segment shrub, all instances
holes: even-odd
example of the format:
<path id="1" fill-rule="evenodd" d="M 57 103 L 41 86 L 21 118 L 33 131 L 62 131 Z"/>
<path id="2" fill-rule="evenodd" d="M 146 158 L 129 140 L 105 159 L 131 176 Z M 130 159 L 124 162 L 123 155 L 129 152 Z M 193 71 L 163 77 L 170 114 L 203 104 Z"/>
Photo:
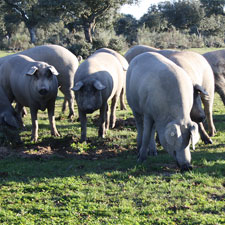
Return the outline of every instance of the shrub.
<path id="1" fill-rule="evenodd" d="M 204 43 L 206 47 L 217 47 L 215 48 L 221 47 L 225 47 L 224 39 L 216 36 L 207 36 L 209 37 L 204 37 Z"/>
<path id="2" fill-rule="evenodd" d="M 115 36 L 115 37 L 110 39 L 108 46 L 108 48 L 110 48 L 118 52 L 122 52 L 126 50 L 124 49 L 127 49 L 128 46 L 127 45 L 126 40 L 124 36 L 120 35 L 121 36 Z"/>

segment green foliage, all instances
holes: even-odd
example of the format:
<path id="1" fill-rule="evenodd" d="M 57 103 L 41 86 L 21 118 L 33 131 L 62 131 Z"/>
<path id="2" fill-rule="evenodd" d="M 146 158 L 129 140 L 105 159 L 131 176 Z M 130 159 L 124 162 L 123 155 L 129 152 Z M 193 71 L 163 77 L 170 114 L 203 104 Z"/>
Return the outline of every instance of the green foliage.
<path id="1" fill-rule="evenodd" d="M 225 1 L 192 0 L 164 1 L 150 6 L 147 13 L 137 20 L 131 15 L 121 15 L 117 10 L 124 4 L 138 3 L 140 0 L 110 0 L 84 1 L 62 0 L 58 1 L 54 0 L 47 1 L 43 0 L 1 0 L 0 5 L 0 49 L 9 49 L 22 50 L 32 46 L 30 43 L 37 45 L 52 43 L 67 47 L 77 55 L 81 55 L 85 58 L 99 48 L 104 47 L 109 47 L 118 51 L 125 51 L 127 45 L 142 44 L 147 44 L 164 48 L 171 48 L 178 47 L 182 48 L 193 47 L 213 46 L 224 47 L 225 18 L 223 11 L 225 5 Z M 150 36 L 154 40 L 148 40 Z M 21 33 L 21 26 L 24 28 Z"/>
<path id="2" fill-rule="evenodd" d="M 123 35 L 126 39 L 126 41 L 130 44 L 132 44 L 137 41 L 137 29 L 138 23 L 136 19 L 131 15 L 126 15 L 119 17 L 114 23 L 115 31 L 117 35 Z"/>
<path id="3" fill-rule="evenodd" d="M 223 0 L 200 0 L 200 1 L 202 4 L 206 12 L 206 14 L 208 17 L 214 14 L 216 15 L 221 14 L 219 15 L 224 15 L 224 11 L 225 1 Z"/>
<path id="4" fill-rule="evenodd" d="M 4 37 L 2 40 L 2 44 L 3 48 L 8 49 L 15 51 L 19 51 L 27 49 L 33 47 L 33 45 L 28 41 L 30 40 L 29 35 L 25 27 L 24 23 L 22 23 L 15 25 L 17 28 L 17 30 L 14 34 L 14 30 L 11 34 L 11 38 L 7 37 Z"/>
<path id="5" fill-rule="evenodd" d="M 201 35 L 191 34 L 185 33 L 180 31 L 173 28 L 168 32 L 152 32 L 147 28 L 143 27 L 138 29 L 137 42 L 139 44 L 143 44 L 156 47 L 156 48 L 160 48 L 164 49 L 169 48 L 178 48 L 183 49 L 192 48 L 213 47 L 223 47 L 225 46 L 223 38 L 222 38 L 215 36 L 208 36 L 206 37 Z"/>
<path id="6" fill-rule="evenodd" d="M 83 39 L 82 36 L 83 35 L 70 35 L 69 37 L 71 38 L 67 39 L 69 43 L 67 44 L 67 48 L 77 56 L 80 55 L 85 59 L 86 58 L 91 54 L 92 50 L 92 46 L 91 44 L 86 42 L 84 37 Z"/>

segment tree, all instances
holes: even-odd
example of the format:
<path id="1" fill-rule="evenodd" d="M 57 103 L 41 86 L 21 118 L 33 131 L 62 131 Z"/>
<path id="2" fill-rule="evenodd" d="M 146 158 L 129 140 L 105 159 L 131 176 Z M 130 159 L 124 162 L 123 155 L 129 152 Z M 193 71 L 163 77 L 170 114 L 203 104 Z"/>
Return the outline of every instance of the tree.
<path id="1" fill-rule="evenodd" d="M 138 0 L 81 0 L 76 0 L 78 1 L 70 0 L 65 0 L 64 3 L 65 16 L 71 15 L 70 16 L 72 20 L 74 20 L 76 25 L 79 25 L 83 27 L 84 32 L 87 42 L 92 43 L 93 41 L 92 35 L 95 30 L 97 23 L 104 20 L 110 12 L 111 13 L 116 13 L 117 9 L 122 5 L 126 3 L 130 3 L 138 2 Z"/>
<path id="2" fill-rule="evenodd" d="M 141 17 L 138 24 L 143 25 L 144 23 L 145 27 L 147 27 L 152 31 L 160 32 L 164 32 L 164 31 L 168 30 L 168 24 L 167 19 L 166 19 L 164 14 L 160 11 L 158 6 L 154 4 L 149 7 L 148 12 Z"/>
<path id="3" fill-rule="evenodd" d="M 2 10 L 3 8 L 3 4 L 4 3 L 0 2 L 0 39 L 2 40 L 5 35 L 5 29 L 4 18 Z"/>
<path id="4" fill-rule="evenodd" d="M 214 14 L 215 15 L 220 15 L 218 14 L 225 15 L 224 10 L 225 4 L 225 0 L 200 0 L 200 1 L 202 4 L 205 10 L 207 16 L 209 17 Z"/>
<path id="5" fill-rule="evenodd" d="M 24 22 L 24 23 L 28 30 L 30 35 L 30 42 L 35 44 L 36 40 L 36 30 L 37 26 L 58 20 L 60 19 L 56 13 L 55 13 L 58 9 L 58 5 L 61 1 L 60 0 L 56 2 L 51 0 L 52 1 L 34 0 L 4 0 L 5 18 L 5 22 L 8 23 L 17 23 Z"/>
<path id="6" fill-rule="evenodd" d="M 28 29 L 28 30 L 30 34 L 30 39 L 31 43 L 35 43 L 36 39 L 35 31 L 35 27 L 37 26 L 39 20 L 37 11 L 38 7 L 37 8 L 38 1 L 36 0 L 4 0 L 5 4 L 5 7 L 7 11 L 7 13 L 5 17 L 6 21 L 13 20 L 11 19 L 16 18 L 17 22 L 21 22 L 23 21 Z"/>
<path id="7" fill-rule="evenodd" d="M 137 41 L 137 35 L 138 21 L 131 15 L 122 15 L 121 17 L 116 20 L 114 24 L 114 28 L 116 32 L 117 35 L 121 35 L 121 34 L 125 36 L 128 43 L 129 42 L 131 44 Z"/>
<path id="8" fill-rule="evenodd" d="M 168 2 L 160 3 L 158 7 L 162 13 L 167 19 L 169 24 L 171 24 L 177 28 L 178 29 L 189 29 L 194 26 L 196 27 L 199 26 L 200 21 L 204 18 L 204 10 L 202 9 L 199 1 L 191 0 L 178 0 L 180 1 L 172 2 L 174 3 Z"/>

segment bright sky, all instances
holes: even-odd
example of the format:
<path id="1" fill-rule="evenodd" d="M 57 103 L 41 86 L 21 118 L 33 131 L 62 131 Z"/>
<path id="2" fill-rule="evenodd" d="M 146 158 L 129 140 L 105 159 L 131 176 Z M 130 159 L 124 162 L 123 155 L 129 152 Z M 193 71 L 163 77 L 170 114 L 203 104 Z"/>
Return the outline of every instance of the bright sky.
<path id="1" fill-rule="evenodd" d="M 141 0 L 139 4 L 140 5 L 125 5 L 121 8 L 120 12 L 125 14 L 129 14 L 133 15 L 136 19 L 138 19 L 144 14 L 149 10 L 147 9 L 151 6 L 149 5 L 155 4 L 159 4 L 157 3 L 162 2 L 166 0 Z"/>

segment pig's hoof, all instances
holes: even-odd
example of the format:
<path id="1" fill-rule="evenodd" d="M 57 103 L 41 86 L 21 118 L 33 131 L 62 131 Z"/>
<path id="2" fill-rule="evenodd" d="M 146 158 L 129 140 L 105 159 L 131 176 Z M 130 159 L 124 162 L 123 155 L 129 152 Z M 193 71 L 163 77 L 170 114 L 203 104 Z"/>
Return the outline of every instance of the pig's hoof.
<path id="1" fill-rule="evenodd" d="M 141 164 L 142 163 L 148 158 L 145 156 L 141 156 L 139 153 L 137 163 Z"/>
<path id="2" fill-rule="evenodd" d="M 127 110 L 127 108 L 124 104 L 123 106 L 121 106 L 120 110 Z"/>
<path id="3" fill-rule="evenodd" d="M 203 140 L 204 144 L 213 144 L 213 140 L 212 142 L 211 138 L 206 138 Z"/>
<path id="4" fill-rule="evenodd" d="M 55 132 L 52 132 L 52 135 L 56 137 L 60 137 L 60 135 L 57 131 L 53 131 Z"/>
<path id="5" fill-rule="evenodd" d="M 68 116 L 68 120 L 73 121 L 74 116 L 75 117 L 74 113 L 70 113 Z"/>
<path id="6" fill-rule="evenodd" d="M 215 136 L 216 132 L 217 131 L 212 131 L 214 132 L 209 132 L 209 136 L 211 137 Z"/>
<path id="7" fill-rule="evenodd" d="M 190 165 L 183 165 L 183 167 L 182 165 L 180 169 L 181 173 L 185 172 L 190 171 L 194 168 Z"/>
<path id="8" fill-rule="evenodd" d="M 157 156 L 157 151 L 149 151 L 148 155 L 149 154 L 151 156 Z"/>
<path id="9" fill-rule="evenodd" d="M 36 143 L 38 139 L 38 137 L 33 137 L 31 138 L 31 142 L 32 142 Z"/>
<path id="10" fill-rule="evenodd" d="M 115 120 L 114 122 L 111 122 L 110 125 L 111 128 L 114 128 L 116 124 Z"/>

